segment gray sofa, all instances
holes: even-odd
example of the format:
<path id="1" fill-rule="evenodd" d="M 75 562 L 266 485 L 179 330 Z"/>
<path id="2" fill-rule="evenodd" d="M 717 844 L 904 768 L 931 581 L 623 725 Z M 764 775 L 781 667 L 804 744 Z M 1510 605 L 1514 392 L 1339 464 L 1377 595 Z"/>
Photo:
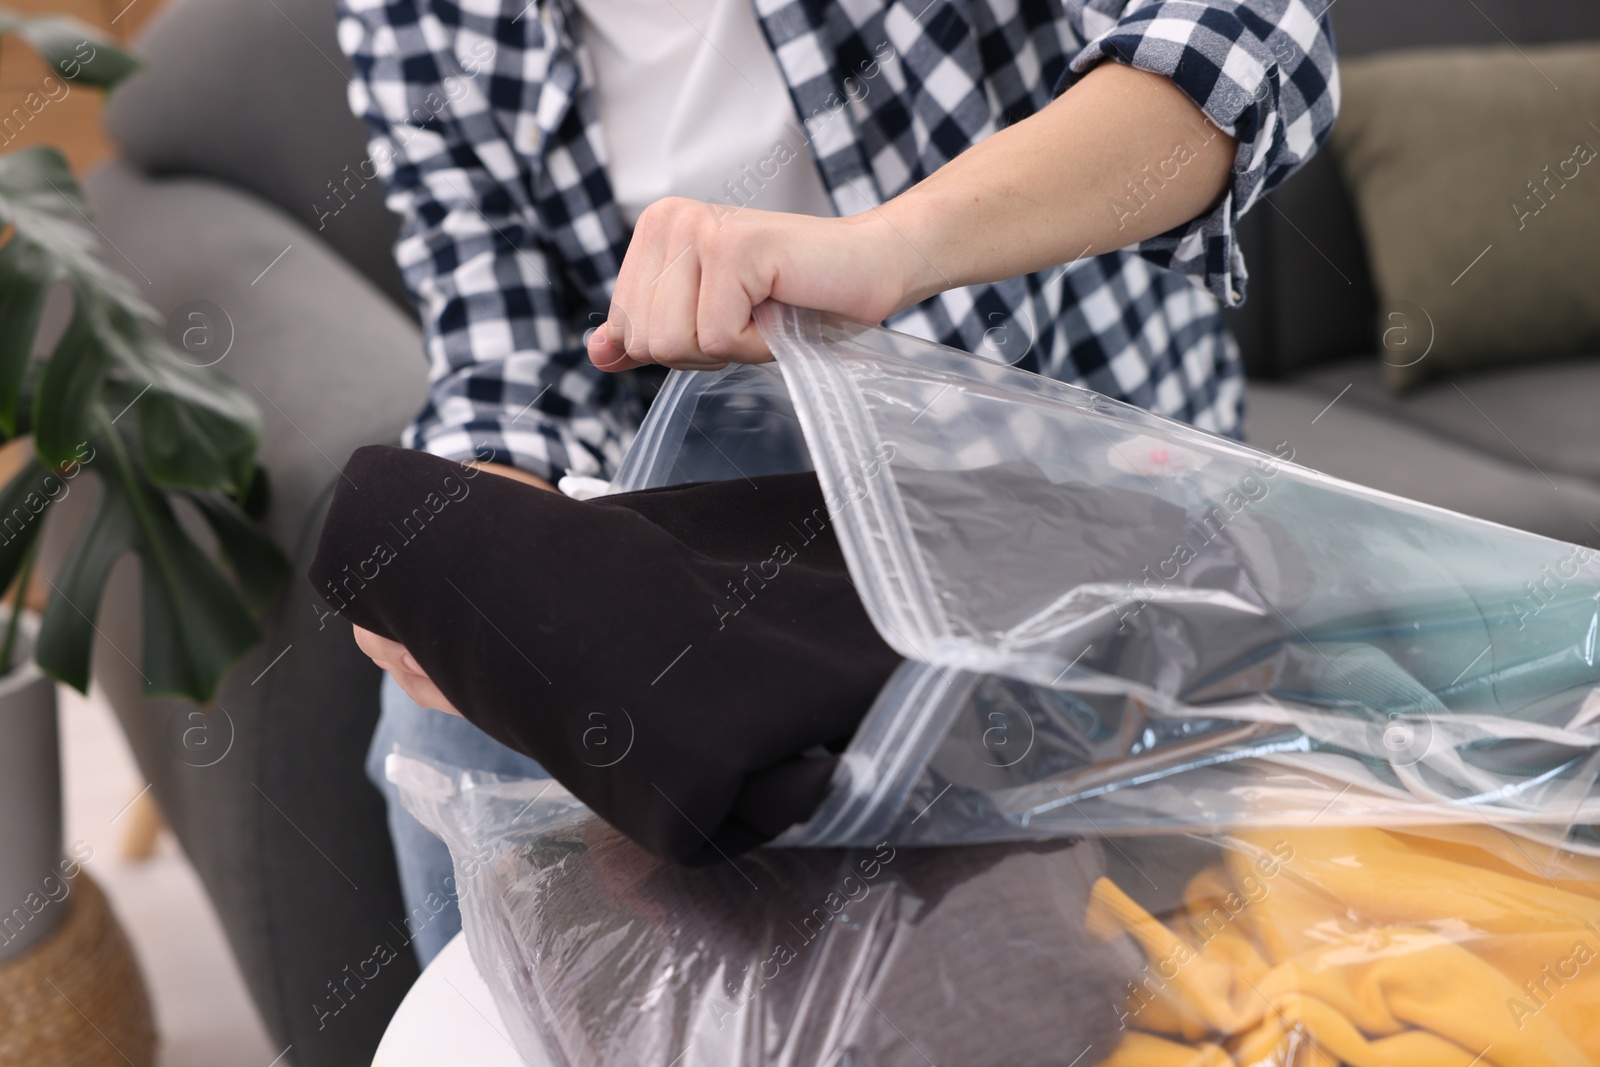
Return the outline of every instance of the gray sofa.
<path id="1" fill-rule="evenodd" d="M 1594 432 L 1594 412 L 1600 399 L 1600 359 L 1594 356 L 1438 380 L 1398 397 L 1381 384 L 1377 322 L 1403 324 L 1387 316 L 1404 308 L 1379 308 L 1355 211 L 1331 153 L 1323 152 L 1252 213 L 1240 235 L 1251 275 L 1248 301 L 1231 319 L 1253 383 L 1247 395 L 1247 433 L 1258 447 L 1288 441 L 1298 461 L 1335 475 L 1423 501 L 1569 541 L 1600 543 L 1600 436 Z M 1600 39 L 1600 5 L 1584 0 L 1336 0 L 1330 9 L 1342 58 L 1397 48 L 1450 44 L 1488 45 Z"/>
<path id="2" fill-rule="evenodd" d="M 404 916 L 379 797 L 362 776 L 362 757 L 377 714 L 377 672 L 356 651 L 344 624 L 322 617 L 302 576 L 339 466 L 358 444 L 393 441 L 424 395 L 420 338 L 388 253 L 396 225 L 364 171 L 364 133 L 345 108 L 345 76 L 328 0 L 173 0 L 140 42 L 150 67 L 114 94 L 108 122 L 123 155 L 86 182 L 110 263 L 133 277 L 164 316 L 200 299 L 224 309 L 234 325 L 234 346 L 220 367 L 258 395 L 266 423 L 263 457 L 274 489 L 269 529 L 294 556 L 296 580 L 265 620 L 266 640 L 227 679 L 202 750 L 183 742 L 184 707 L 140 696 L 137 572 L 125 560 L 106 595 L 94 665 L 162 807 L 207 887 L 269 1031 L 300 1067 L 364 1065 L 417 968 L 406 950 L 372 972 L 376 945 L 404 946 Z M 1565 539 L 1589 539 L 1600 516 L 1600 443 L 1588 417 L 1600 386 L 1600 361 L 1573 361 L 1437 384 L 1397 401 L 1378 386 L 1374 298 L 1356 221 L 1332 160 L 1322 156 L 1254 213 L 1243 236 L 1252 274 L 1250 302 L 1234 319 L 1253 377 L 1248 428 L 1257 444 L 1290 443 L 1301 461 L 1356 481 Z M 1585 0 L 1338 0 L 1332 15 L 1345 54 L 1430 42 L 1537 41 L 1600 34 L 1600 8 Z M 54 518 L 53 545 L 83 513 L 84 493 Z"/>

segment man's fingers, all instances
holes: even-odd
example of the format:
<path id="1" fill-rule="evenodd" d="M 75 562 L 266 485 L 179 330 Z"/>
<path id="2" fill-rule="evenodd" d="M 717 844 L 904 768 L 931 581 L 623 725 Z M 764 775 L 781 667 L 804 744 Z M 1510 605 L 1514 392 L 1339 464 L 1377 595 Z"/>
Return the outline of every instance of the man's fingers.
<path id="1" fill-rule="evenodd" d="M 647 295 L 650 305 L 648 316 L 649 331 L 646 341 L 650 361 L 672 367 L 685 366 L 703 362 L 696 341 L 696 306 L 701 280 L 700 259 L 690 237 L 675 238 L 681 245 L 680 250 L 669 259 Z"/>
<path id="2" fill-rule="evenodd" d="M 628 357 L 622 339 L 622 333 L 606 322 L 593 330 L 587 342 L 589 357 L 597 368 L 606 372 L 617 372 L 645 365 Z"/>
<path id="3" fill-rule="evenodd" d="M 403 645 L 358 626 L 353 626 L 352 630 L 357 644 L 363 652 L 381 666 L 400 663 L 403 657 L 409 655 Z"/>
<path id="4" fill-rule="evenodd" d="M 677 209 L 675 198 L 667 198 L 647 206 L 637 222 L 615 284 L 606 324 L 609 344 L 622 351 L 638 365 L 650 361 L 647 352 L 651 301 L 657 280 L 667 265 L 667 244 L 674 228 Z"/>
<path id="5" fill-rule="evenodd" d="M 731 271 L 725 269 L 706 273 L 699 288 L 697 311 L 699 346 L 705 358 L 729 362 L 754 363 L 771 361 L 772 354 L 753 322 L 751 297 L 742 281 Z"/>
<path id="6" fill-rule="evenodd" d="M 352 630 L 358 647 L 378 665 L 389 673 L 413 701 L 420 706 L 458 715 L 458 711 L 425 673 L 410 652 L 401 644 L 358 626 L 353 626 Z"/>
<path id="7" fill-rule="evenodd" d="M 615 284 L 605 323 L 590 334 L 586 344 L 590 359 L 600 370 L 614 372 L 652 363 L 685 370 L 718 370 L 730 363 L 729 357 L 698 344 L 697 329 L 703 322 L 706 251 L 714 245 L 721 249 L 719 216 L 705 203 L 669 197 L 650 205 L 638 219 Z M 734 358 L 752 362 L 770 358 L 755 332 L 736 322 L 721 332 L 733 339 Z M 726 255 L 718 257 L 718 273 L 727 273 L 731 265 Z M 746 297 L 745 318 L 748 322 L 749 301 Z"/>

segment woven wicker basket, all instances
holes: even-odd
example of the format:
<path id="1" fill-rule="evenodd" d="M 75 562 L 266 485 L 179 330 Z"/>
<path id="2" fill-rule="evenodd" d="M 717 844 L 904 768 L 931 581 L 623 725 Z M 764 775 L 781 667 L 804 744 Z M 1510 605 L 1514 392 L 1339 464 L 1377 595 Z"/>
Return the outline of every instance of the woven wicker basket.
<path id="1" fill-rule="evenodd" d="M 71 909 L 65 921 L 50 937 L 0 967 L 0 1067 L 154 1067 L 156 1035 L 149 998 L 130 945 L 99 887 L 82 871 L 73 880 L 71 893 L 60 905 Z"/>

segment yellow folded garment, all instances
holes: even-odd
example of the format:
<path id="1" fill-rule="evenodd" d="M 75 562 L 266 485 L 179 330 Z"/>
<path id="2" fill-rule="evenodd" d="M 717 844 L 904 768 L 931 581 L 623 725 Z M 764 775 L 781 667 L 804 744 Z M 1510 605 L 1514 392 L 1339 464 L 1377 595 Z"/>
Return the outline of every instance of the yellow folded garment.
<path id="1" fill-rule="evenodd" d="M 1127 1033 L 1105 1065 L 1116 1067 L 1592 1067 L 1600 1064 L 1600 861 L 1563 854 L 1560 875 L 1538 873 L 1514 840 L 1491 826 L 1451 829 L 1447 838 L 1366 828 L 1257 831 L 1231 838 L 1223 860 L 1190 880 L 1180 909 L 1159 922 L 1108 878 L 1096 883 L 1090 906 L 1090 927 L 1105 937 L 1130 935 L 1146 955 L 1146 968 L 1128 990 L 1122 1020 Z"/>

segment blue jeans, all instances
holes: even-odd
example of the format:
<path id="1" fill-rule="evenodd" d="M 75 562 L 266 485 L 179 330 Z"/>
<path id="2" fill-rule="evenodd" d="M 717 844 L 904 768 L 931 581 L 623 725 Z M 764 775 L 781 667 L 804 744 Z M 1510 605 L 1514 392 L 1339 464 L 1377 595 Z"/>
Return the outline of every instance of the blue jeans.
<path id="1" fill-rule="evenodd" d="M 421 965 L 425 967 L 461 928 L 450 854 L 444 844 L 404 809 L 397 788 L 384 777 L 384 760 L 397 744 L 407 750 L 459 768 L 481 770 L 508 776 L 545 778 L 549 776 L 536 761 L 497 742 L 462 718 L 418 706 L 387 673 L 380 694 L 381 716 L 367 755 L 366 774 L 386 798 L 389 825 L 407 917 L 406 926 Z"/>

